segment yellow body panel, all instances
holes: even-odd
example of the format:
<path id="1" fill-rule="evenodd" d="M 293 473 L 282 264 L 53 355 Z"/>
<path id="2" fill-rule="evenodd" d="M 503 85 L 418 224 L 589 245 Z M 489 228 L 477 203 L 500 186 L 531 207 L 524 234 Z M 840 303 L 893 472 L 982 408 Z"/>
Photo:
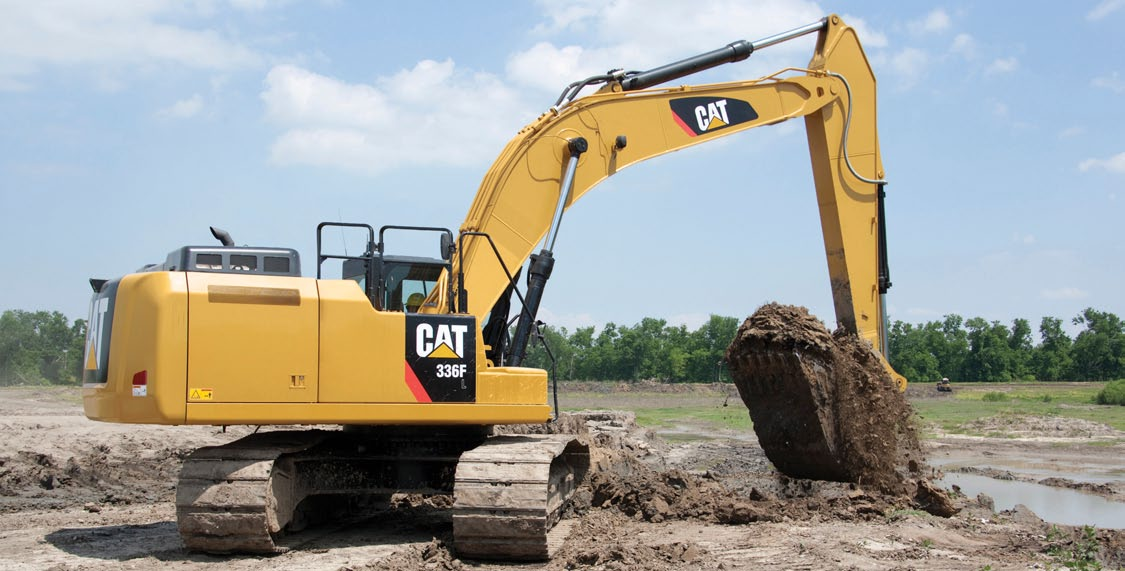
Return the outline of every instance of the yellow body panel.
<path id="1" fill-rule="evenodd" d="M 191 272 L 152 272 L 126 275 L 119 284 L 113 321 L 108 380 L 105 385 L 87 385 L 83 393 L 87 417 L 101 421 L 160 424 L 486 424 L 541 423 L 550 418 L 545 370 L 477 366 L 475 403 L 419 403 L 405 382 L 405 314 L 375 310 L 354 281 Z M 145 370 L 147 383 L 143 396 L 133 392 L 133 376 Z M 477 327 L 475 363 L 486 364 L 480 331 Z"/>
<path id="2" fill-rule="evenodd" d="M 312 405 L 286 404 L 188 404 L 188 424 L 337 424 L 456 425 L 521 424 L 540 424 L 550 418 L 550 407 L 545 405 L 429 404 L 361 404 L 327 403 Z"/>
<path id="3" fill-rule="evenodd" d="M 305 278 L 186 272 L 189 294 L 188 348 L 189 352 L 187 398 L 189 402 L 236 402 L 241 403 L 316 402 L 319 376 L 318 355 L 319 308 L 316 281 Z"/>
<path id="4" fill-rule="evenodd" d="M 187 273 L 158 272 L 127 275 L 119 283 L 110 342 L 112 348 L 129 348 L 125 350 L 110 349 L 108 370 L 109 375 L 105 385 L 85 385 L 83 389 L 85 413 L 90 419 L 113 422 L 168 424 L 181 424 L 185 422 L 185 401 L 187 362 Z M 146 372 L 146 396 L 133 397 L 133 378 L 140 371 Z"/>
<path id="5" fill-rule="evenodd" d="M 349 280 L 320 280 L 321 334 L 320 355 L 321 379 L 319 401 L 325 403 L 414 403 L 415 399 L 404 381 L 405 329 L 405 315 L 401 312 L 380 312 L 375 310 L 356 282 Z"/>

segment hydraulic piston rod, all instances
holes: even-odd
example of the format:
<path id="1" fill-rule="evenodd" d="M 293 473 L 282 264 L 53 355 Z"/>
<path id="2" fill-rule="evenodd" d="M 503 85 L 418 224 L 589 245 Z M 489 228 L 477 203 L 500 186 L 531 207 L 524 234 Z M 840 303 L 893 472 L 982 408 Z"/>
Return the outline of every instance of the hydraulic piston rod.
<path id="1" fill-rule="evenodd" d="M 752 42 L 742 40 L 729 44 L 722 48 L 629 76 L 621 80 L 622 90 L 629 91 L 643 89 L 721 65 L 745 60 L 756 50 L 771 46 L 824 29 L 827 24 L 827 18 L 801 27 Z"/>
<path id="2" fill-rule="evenodd" d="M 535 321 L 545 285 L 551 274 L 554 262 L 553 251 L 564 210 L 573 189 L 575 173 L 581 154 L 588 150 L 588 143 L 585 138 L 579 137 L 568 141 L 567 148 L 569 152 L 567 165 L 560 185 L 559 196 L 549 230 L 544 242 L 544 247 L 539 253 L 531 255 L 528 271 L 528 288 L 523 308 L 513 337 L 511 353 L 508 363 L 514 366 L 520 366 L 524 357 L 531 330 Z"/>

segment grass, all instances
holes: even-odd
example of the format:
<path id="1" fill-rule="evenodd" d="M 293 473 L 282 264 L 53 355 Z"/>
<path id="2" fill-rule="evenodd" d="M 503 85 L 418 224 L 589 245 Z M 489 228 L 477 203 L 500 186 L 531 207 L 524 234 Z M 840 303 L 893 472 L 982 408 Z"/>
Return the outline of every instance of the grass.
<path id="1" fill-rule="evenodd" d="M 560 390 L 560 404 L 565 411 L 602 408 L 633 411 L 636 415 L 638 424 L 660 431 L 667 431 L 671 440 L 696 440 L 705 437 L 706 433 L 724 430 L 751 431 L 752 425 L 748 412 L 741 401 L 736 397 L 726 398 L 724 394 L 717 393 L 606 392 L 568 392 Z M 687 434 L 676 432 L 685 427 Z"/>
<path id="2" fill-rule="evenodd" d="M 671 428 L 685 424 L 696 426 L 736 430 L 752 430 L 752 424 L 748 413 L 740 401 L 736 406 L 703 408 L 697 407 L 655 408 L 645 408 L 636 410 L 638 424 L 654 428 Z"/>
<path id="3" fill-rule="evenodd" d="M 1057 416 L 1082 419 L 1107 425 L 1125 432 L 1125 407 L 1094 404 L 1094 400 L 1103 385 L 1099 383 L 955 383 L 953 398 L 914 398 L 911 403 L 919 416 L 921 426 L 936 425 L 945 433 L 966 433 L 964 425 L 975 420 L 1000 415 Z M 753 426 L 745 408 L 737 397 L 726 398 L 722 393 L 610 392 L 571 392 L 564 389 L 560 391 L 560 404 L 568 411 L 602 408 L 634 411 L 640 425 L 664 432 L 670 439 L 685 440 L 705 438 L 708 432 L 725 430 L 750 431 Z M 919 383 L 922 394 L 935 394 L 933 386 Z M 1090 445 L 1108 446 L 1112 444 L 1101 441 Z M 1004 397 L 985 396 L 998 393 Z M 685 426 L 687 431 L 676 431 Z M 923 434 L 923 438 L 935 435 Z"/>
<path id="4" fill-rule="evenodd" d="M 1056 386 L 1045 383 L 959 383 L 954 385 L 953 399 L 917 399 L 912 402 L 915 409 L 925 422 L 937 424 L 943 431 L 955 433 L 964 432 L 961 426 L 972 420 L 1005 414 L 1041 416 L 1057 416 L 1082 419 L 1105 424 L 1115 429 L 1125 431 L 1125 407 L 1094 404 L 1096 396 L 1103 386 L 1099 383 L 1063 383 Z"/>

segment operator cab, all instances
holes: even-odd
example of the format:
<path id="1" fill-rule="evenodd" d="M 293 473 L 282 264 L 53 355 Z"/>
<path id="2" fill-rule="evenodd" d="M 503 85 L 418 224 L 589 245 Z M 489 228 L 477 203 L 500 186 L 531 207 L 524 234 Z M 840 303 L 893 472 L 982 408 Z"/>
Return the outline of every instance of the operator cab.
<path id="1" fill-rule="evenodd" d="M 317 231 L 317 278 L 321 279 L 322 265 L 326 260 L 341 260 L 341 277 L 357 282 L 376 310 L 417 313 L 436 285 L 443 271 L 452 271 L 453 236 L 450 230 L 443 228 L 400 226 L 383 226 L 379 231 L 376 242 L 374 228 L 366 224 L 335 222 L 324 222 L 319 225 Z M 441 258 L 435 258 L 393 255 L 385 255 L 385 235 L 388 230 L 437 232 L 441 235 L 440 248 Z M 364 254 L 359 256 L 326 254 L 323 249 L 323 230 L 330 227 L 358 229 L 366 230 L 367 236 L 367 246 Z M 446 308 L 445 312 L 452 313 L 452 308 Z"/>
<path id="2" fill-rule="evenodd" d="M 364 291 L 368 292 L 367 283 L 368 265 L 374 263 L 380 270 L 374 273 L 382 278 L 382 288 L 374 288 L 381 291 L 376 307 L 389 311 L 398 311 L 417 312 L 422 302 L 431 292 L 442 272 L 447 266 L 444 261 L 432 258 L 399 256 L 373 257 L 366 259 L 345 260 L 343 263 L 342 278 L 356 281 Z"/>

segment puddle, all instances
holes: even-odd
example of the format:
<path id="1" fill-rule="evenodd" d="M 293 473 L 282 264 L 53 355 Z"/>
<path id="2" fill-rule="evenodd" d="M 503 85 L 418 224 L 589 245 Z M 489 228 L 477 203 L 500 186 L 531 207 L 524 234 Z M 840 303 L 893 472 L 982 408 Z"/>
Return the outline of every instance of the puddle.
<path id="1" fill-rule="evenodd" d="M 929 460 L 935 466 L 947 472 L 952 472 L 965 467 L 989 468 L 1016 473 L 1038 479 L 1053 477 L 1068 479 L 1077 482 L 1103 484 L 1125 480 L 1125 464 L 1118 463 L 1113 464 L 1085 462 L 1081 459 L 1067 458 L 1045 458 L 1041 455 L 1005 454 L 1003 457 L 966 451 L 940 452 Z"/>
<path id="2" fill-rule="evenodd" d="M 1049 523 L 1078 526 L 1091 525 L 1102 528 L 1125 529 L 1125 503 L 1117 502 L 1067 489 L 1050 487 L 1028 482 L 998 480 L 980 475 L 949 472 L 938 482 L 944 487 L 958 485 L 966 496 L 973 497 L 982 492 L 993 498 L 996 511 L 1012 509 L 1017 504 L 1023 504 Z"/>

